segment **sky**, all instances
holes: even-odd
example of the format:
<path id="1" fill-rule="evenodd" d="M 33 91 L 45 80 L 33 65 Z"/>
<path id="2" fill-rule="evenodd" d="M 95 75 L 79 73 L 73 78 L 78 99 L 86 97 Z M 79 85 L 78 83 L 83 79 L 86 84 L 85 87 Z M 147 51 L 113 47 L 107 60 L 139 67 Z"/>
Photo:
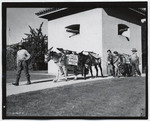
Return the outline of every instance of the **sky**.
<path id="1" fill-rule="evenodd" d="M 48 24 L 48 20 L 41 18 L 40 18 L 36 15 L 35 14 L 36 12 L 40 12 L 38 11 L 45 9 L 43 8 L 7 8 L 6 18 L 7 22 L 7 41 L 6 39 L 7 45 L 8 45 L 17 43 L 21 41 L 23 37 L 24 38 L 28 37 L 23 33 L 25 33 L 29 34 L 30 33 L 30 29 L 28 25 L 29 25 L 33 28 L 35 29 L 40 27 L 40 25 L 43 21 L 42 31 L 44 35 L 45 33 L 47 36 L 48 31 L 47 24 Z"/>

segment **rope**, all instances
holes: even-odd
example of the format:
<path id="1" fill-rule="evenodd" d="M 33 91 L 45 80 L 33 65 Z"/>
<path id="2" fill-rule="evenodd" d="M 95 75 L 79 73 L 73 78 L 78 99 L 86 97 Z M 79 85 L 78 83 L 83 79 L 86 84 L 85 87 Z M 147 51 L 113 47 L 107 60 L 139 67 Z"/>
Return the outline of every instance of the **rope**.
<path id="1" fill-rule="evenodd" d="M 114 64 L 119 60 L 119 56 L 117 59 L 113 64 Z"/>

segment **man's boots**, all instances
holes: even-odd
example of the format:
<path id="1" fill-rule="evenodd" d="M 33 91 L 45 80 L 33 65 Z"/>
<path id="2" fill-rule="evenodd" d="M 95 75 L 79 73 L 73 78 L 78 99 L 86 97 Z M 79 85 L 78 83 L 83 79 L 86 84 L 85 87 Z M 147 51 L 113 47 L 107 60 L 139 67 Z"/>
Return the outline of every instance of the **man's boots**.
<path id="1" fill-rule="evenodd" d="M 16 81 L 16 82 L 11 83 L 16 86 L 19 86 L 19 78 L 17 76 Z"/>
<path id="2" fill-rule="evenodd" d="M 27 81 L 26 85 L 30 85 L 31 84 L 30 77 L 27 77 Z"/>

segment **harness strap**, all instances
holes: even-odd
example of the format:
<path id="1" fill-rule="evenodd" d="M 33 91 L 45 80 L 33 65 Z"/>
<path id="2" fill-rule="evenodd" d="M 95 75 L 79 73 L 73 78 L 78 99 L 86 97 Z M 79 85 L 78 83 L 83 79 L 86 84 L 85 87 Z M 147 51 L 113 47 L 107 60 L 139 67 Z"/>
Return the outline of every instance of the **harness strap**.
<path id="1" fill-rule="evenodd" d="M 112 64 L 114 64 L 119 60 L 119 56 L 114 63 Z"/>

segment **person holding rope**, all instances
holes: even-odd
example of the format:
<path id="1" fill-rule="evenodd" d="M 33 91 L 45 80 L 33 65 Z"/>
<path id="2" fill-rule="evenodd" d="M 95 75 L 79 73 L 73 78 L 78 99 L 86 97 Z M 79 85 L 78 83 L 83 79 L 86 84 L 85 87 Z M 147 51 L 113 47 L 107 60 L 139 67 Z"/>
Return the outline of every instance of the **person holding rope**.
<path id="1" fill-rule="evenodd" d="M 25 50 L 22 44 L 23 43 L 19 43 L 18 48 L 19 49 L 17 53 L 17 73 L 16 82 L 11 83 L 16 86 L 19 86 L 19 78 L 20 80 L 21 71 L 24 69 L 25 74 L 27 79 L 27 85 L 31 84 L 29 72 L 28 67 L 28 61 L 31 55 L 30 55 L 26 49 Z"/>
<path id="2" fill-rule="evenodd" d="M 108 68 L 107 72 L 108 70 L 108 76 L 112 76 L 111 75 L 115 76 L 115 68 L 113 62 L 113 55 L 111 51 L 112 50 L 107 50 L 107 55 L 108 53 L 107 60 L 107 70 Z"/>

